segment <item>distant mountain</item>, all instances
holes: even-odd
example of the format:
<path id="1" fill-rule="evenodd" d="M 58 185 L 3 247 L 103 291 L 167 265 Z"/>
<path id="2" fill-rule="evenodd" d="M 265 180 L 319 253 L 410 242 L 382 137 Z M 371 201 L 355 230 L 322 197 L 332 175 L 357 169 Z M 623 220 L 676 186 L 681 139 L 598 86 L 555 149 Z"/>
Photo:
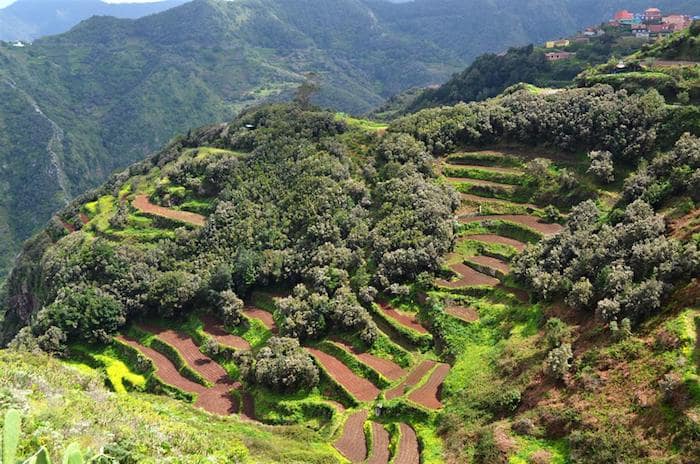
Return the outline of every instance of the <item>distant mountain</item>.
<path id="1" fill-rule="evenodd" d="M 80 22 L 95 15 L 106 15 L 121 18 L 137 18 L 160 12 L 183 3 L 187 0 L 168 0 L 145 3 L 133 3 L 111 4 L 96 0 L 20 0 L 0 10 L 0 40 L 8 41 L 13 40 L 31 41 L 40 37 L 65 32 Z"/>
<path id="2" fill-rule="evenodd" d="M 267 100 L 288 99 L 310 71 L 317 74 L 322 87 L 314 102 L 352 113 L 364 113 L 403 89 L 441 83 L 482 53 L 568 34 L 589 23 L 577 20 L 580 9 L 603 20 L 608 7 L 601 1 L 590 7 L 592 0 L 519 0 L 425 0 L 396 4 L 380 0 L 199 0 L 135 20 L 98 16 L 84 21 L 67 33 L 39 39 L 26 48 L 0 45 L 0 274 L 21 243 L 71 198 L 103 181 L 111 172 L 145 156 L 149 152 L 188 128 L 230 119 L 245 106 Z M 106 5 L 110 8 L 163 8 L 159 5 Z M 5 10 L 31 5 L 30 0 L 21 0 Z"/>

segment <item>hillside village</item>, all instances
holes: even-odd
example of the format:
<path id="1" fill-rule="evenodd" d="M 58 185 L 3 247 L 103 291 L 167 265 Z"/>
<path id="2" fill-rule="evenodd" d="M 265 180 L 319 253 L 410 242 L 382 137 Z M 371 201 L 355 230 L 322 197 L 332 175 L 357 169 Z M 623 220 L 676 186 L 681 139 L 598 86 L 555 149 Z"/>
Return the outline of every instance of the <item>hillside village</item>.
<path id="1" fill-rule="evenodd" d="M 545 53 L 545 58 L 549 61 L 559 61 L 573 59 L 577 52 L 567 49 L 575 45 L 587 44 L 596 39 L 608 35 L 613 35 L 617 37 L 626 37 L 652 41 L 667 37 L 673 33 L 681 31 L 690 27 L 693 21 L 700 18 L 684 14 L 665 14 L 658 8 L 652 7 L 637 13 L 626 10 L 617 11 L 609 21 L 598 26 L 587 28 L 573 37 L 545 42 L 545 48 L 553 51 Z"/>

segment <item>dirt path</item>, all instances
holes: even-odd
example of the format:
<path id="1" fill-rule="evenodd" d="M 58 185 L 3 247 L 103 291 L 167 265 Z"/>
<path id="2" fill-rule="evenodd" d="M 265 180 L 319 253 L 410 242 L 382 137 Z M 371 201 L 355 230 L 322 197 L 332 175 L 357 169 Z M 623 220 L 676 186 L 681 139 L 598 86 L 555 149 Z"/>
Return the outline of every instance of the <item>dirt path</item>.
<path id="1" fill-rule="evenodd" d="M 362 362 L 380 373 L 389 380 L 397 380 L 403 377 L 406 373 L 400 366 L 393 362 L 373 355 L 369 353 L 359 351 L 349 344 L 339 340 L 333 340 L 334 343 L 344 350 L 350 353 L 356 357 Z"/>
<path id="2" fill-rule="evenodd" d="M 385 316 L 386 316 L 395 321 L 399 324 L 407 328 L 422 334 L 427 334 L 428 330 L 419 323 L 414 315 L 411 315 L 400 312 L 393 308 L 387 302 L 383 302 L 379 304 Z"/>
<path id="3" fill-rule="evenodd" d="M 397 398 L 403 395 L 406 391 L 414 386 L 437 364 L 431 360 L 425 360 L 415 368 L 403 382 L 397 386 L 387 391 L 385 395 L 388 400 Z"/>
<path id="4" fill-rule="evenodd" d="M 453 281 L 448 281 L 440 279 L 436 282 L 440 286 L 453 289 L 470 286 L 497 286 L 500 282 L 498 279 L 479 272 L 468 266 L 462 263 L 457 263 L 450 266 L 450 269 L 460 277 L 459 280 Z"/>
<path id="5" fill-rule="evenodd" d="M 251 347 L 247 341 L 241 337 L 230 334 L 225 330 L 223 324 L 213 316 L 207 314 L 200 317 L 204 327 L 204 331 L 214 338 L 220 344 L 239 350 L 249 350 Z"/>
<path id="6" fill-rule="evenodd" d="M 273 315 L 269 312 L 256 307 L 248 306 L 243 311 L 246 316 L 250 318 L 256 319 L 263 323 L 267 329 L 276 334 L 278 331 Z"/>
<path id="7" fill-rule="evenodd" d="M 357 375 L 338 359 L 326 353 L 314 348 L 306 348 L 314 358 L 335 381 L 341 385 L 353 395 L 358 401 L 373 401 L 380 393 L 379 389 L 367 380 Z"/>
<path id="8" fill-rule="evenodd" d="M 254 399 L 251 394 L 246 392 L 242 392 L 241 396 L 242 400 L 242 405 L 240 415 L 244 418 L 251 420 L 256 420 L 255 408 L 255 404 Z"/>
<path id="9" fill-rule="evenodd" d="M 461 320 L 469 323 L 479 321 L 479 316 L 477 310 L 473 308 L 456 305 L 452 305 L 445 308 L 446 313 Z"/>
<path id="10" fill-rule="evenodd" d="M 508 274 L 510 271 L 510 266 L 504 261 L 500 259 L 488 256 L 479 255 L 467 258 L 471 261 L 478 264 L 494 269 L 503 273 L 504 274 Z"/>
<path id="11" fill-rule="evenodd" d="M 204 216 L 194 213 L 183 211 L 179 211 L 152 204 L 146 195 L 137 195 L 134 199 L 132 203 L 135 208 L 142 212 L 190 224 L 197 226 L 203 226 L 207 220 Z"/>
<path id="12" fill-rule="evenodd" d="M 432 373 L 428 381 L 409 395 L 409 399 L 429 409 L 439 409 L 443 406 L 440 400 L 440 395 L 442 384 L 450 370 L 450 366 L 447 364 L 440 364 Z"/>
<path id="13" fill-rule="evenodd" d="M 514 222 L 531 228 L 539 232 L 544 235 L 552 235 L 557 233 L 563 229 L 561 225 L 554 223 L 545 223 L 538 217 L 527 215 L 490 215 L 486 216 L 471 216 L 458 218 L 460 222 L 465 224 L 477 222 L 492 221 L 497 220 Z"/>
<path id="14" fill-rule="evenodd" d="M 380 424 L 375 422 L 371 422 L 372 438 L 372 447 L 371 454 L 366 464 L 387 464 L 389 461 L 389 446 L 390 438 L 388 433 L 384 427 Z"/>
<path id="15" fill-rule="evenodd" d="M 367 452 L 366 441 L 364 433 L 364 423 L 368 416 L 368 410 L 362 410 L 352 414 L 347 420 L 345 424 L 342 436 L 334 443 L 334 447 L 349 460 L 354 463 L 359 463 L 364 462 L 367 457 Z"/>
<path id="16" fill-rule="evenodd" d="M 395 460 L 396 464 L 420 464 L 420 455 L 417 437 L 415 431 L 408 425 L 402 422 L 400 425 L 401 438 L 399 443 Z"/>

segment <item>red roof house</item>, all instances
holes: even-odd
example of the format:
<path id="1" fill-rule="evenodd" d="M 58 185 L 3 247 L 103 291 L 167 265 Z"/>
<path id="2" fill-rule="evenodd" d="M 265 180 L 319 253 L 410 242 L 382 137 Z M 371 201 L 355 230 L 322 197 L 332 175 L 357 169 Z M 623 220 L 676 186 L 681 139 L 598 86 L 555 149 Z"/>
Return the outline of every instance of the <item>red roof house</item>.
<path id="1" fill-rule="evenodd" d="M 630 12 L 627 10 L 620 10 L 614 14 L 613 19 L 616 21 L 632 20 L 634 18 L 634 14 Z"/>

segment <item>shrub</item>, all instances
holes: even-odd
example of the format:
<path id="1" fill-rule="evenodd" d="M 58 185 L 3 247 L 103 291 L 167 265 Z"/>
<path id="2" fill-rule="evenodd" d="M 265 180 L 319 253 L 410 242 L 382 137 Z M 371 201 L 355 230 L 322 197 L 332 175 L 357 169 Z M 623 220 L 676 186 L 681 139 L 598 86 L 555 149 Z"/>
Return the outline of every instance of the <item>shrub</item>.
<path id="1" fill-rule="evenodd" d="M 573 357 L 573 353 L 570 344 L 566 343 L 549 351 L 545 363 L 545 370 L 548 375 L 555 379 L 560 380 L 564 378 L 569 371 L 572 365 L 571 362 Z"/>
<path id="2" fill-rule="evenodd" d="M 612 152 L 607 151 L 592 151 L 587 155 L 590 161 L 590 165 L 587 172 L 592 174 L 599 180 L 604 183 L 609 183 L 614 181 L 614 168 Z"/>
<path id="3" fill-rule="evenodd" d="M 319 382 L 319 371 L 308 354 L 300 345 L 296 339 L 280 337 L 272 337 L 268 342 L 254 357 L 248 353 L 239 354 L 242 375 L 250 381 L 267 387 L 279 392 L 290 392 L 313 387 Z"/>
<path id="4" fill-rule="evenodd" d="M 558 318 L 549 318 L 545 325 L 545 339 L 550 350 L 560 346 L 564 343 L 569 342 L 571 337 L 571 330 L 569 326 Z"/>

